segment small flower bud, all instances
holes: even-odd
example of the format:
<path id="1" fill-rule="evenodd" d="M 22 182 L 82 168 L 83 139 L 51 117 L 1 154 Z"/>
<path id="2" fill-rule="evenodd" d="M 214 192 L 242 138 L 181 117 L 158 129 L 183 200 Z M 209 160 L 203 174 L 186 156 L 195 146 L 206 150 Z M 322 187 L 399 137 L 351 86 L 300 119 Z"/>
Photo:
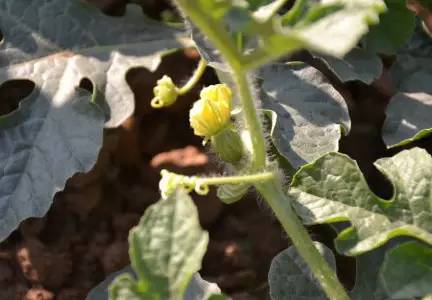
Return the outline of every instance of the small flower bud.
<path id="1" fill-rule="evenodd" d="M 194 131 L 195 135 L 201 136 L 209 138 L 217 134 L 229 124 L 232 104 L 232 91 L 226 84 L 217 84 L 205 88 L 201 91 L 199 100 L 195 102 L 190 112 L 190 124 Z"/>
<path id="2" fill-rule="evenodd" d="M 243 150 L 243 145 L 241 139 L 239 135 L 233 128 L 227 127 L 217 134 L 211 137 L 211 145 L 215 152 L 219 155 L 221 159 L 229 163 L 234 164 L 240 161 L 244 153 Z"/>
<path id="3" fill-rule="evenodd" d="M 152 107 L 157 108 L 166 107 L 171 105 L 176 102 L 178 95 L 178 90 L 176 86 L 173 82 L 171 78 L 165 75 L 161 79 L 157 81 L 157 86 L 153 90 L 155 96 L 151 102 Z"/>

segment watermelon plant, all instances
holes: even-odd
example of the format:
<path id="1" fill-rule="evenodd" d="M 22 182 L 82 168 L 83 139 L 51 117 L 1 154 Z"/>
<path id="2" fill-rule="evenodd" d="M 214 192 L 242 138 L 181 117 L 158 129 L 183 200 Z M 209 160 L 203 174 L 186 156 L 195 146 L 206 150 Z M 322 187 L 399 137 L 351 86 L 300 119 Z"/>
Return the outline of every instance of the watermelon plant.
<path id="1" fill-rule="evenodd" d="M 209 66 L 217 73 L 220 83 L 205 87 L 190 111 L 189 122 L 194 132 L 226 165 L 226 174 L 219 176 L 187 176 L 162 170 L 160 184 L 161 200 L 147 209 L 139 223 L 128 235 L 131 266 L 110 277 L 87 296 L 89 300 L 119 299 L 228 299 L 217 286 L 202 279 L 198 272 L 209 241 L 208 233 L 200 227 L 197 211 L 190 194 L 206 195 L 214 185 L 219 198 L 227 205 L 239 201 L 253 188 L 271 210 L 294 245 L 274 257 L 268 276 L 270 299 L 428 299 L 432 293 L 432 157 L 427 151 L 432 130 L 432 89 L 429 83 L 432 78 L 432 41 L 428 29 L 430 1 L 379 0 L 175 0 L 174 4 L 184 18 L 184 26 L 171 26 L 143 17 L 136 5 L 130 5 L 122 18 L 107 17 L 86 3 L 76 0 L 2 0 L 0 4 L 0 84 L 15 80 L 30 80 L 34 87 L 17 108 L 0 117 L 0 238 L 4 239 L 26 218 L 43 216 L 51 204 L 54 194 L 63 189 L 67 179 L 75 173 L 88 171 L 94 164 L 101 146 L 104 128 L 117 127 L 134 111 L 133 94 L 126 81 L 126 74 L 131 68 L 142 67 L 154 72 L 163 57 L 180 48 L 196 47 L 202 58 L 190 80 L 180 87 L 167 74 L 158 80 L 151 103 L 155 109 L 163 109 L 177 101 L 178 96 L 188 93 Z M 393 191 L 388 199 L 374 192 L 356 160 L 338 151 L 358 116 L 353 114 L 352 92 L 359 88 L 391 98 L 379 136 L 388 150 L 374 165 L 390 183 Z M 333 248 L 340 254 L 357 258 L 355 285 L 350 292 L 338 278 L 335 257 L 330 247 L 312 240 L 305 225 L 328 224 L 337 233 Z M 92 92 L 79 88 L 84 79 L 92 83 Z"/>

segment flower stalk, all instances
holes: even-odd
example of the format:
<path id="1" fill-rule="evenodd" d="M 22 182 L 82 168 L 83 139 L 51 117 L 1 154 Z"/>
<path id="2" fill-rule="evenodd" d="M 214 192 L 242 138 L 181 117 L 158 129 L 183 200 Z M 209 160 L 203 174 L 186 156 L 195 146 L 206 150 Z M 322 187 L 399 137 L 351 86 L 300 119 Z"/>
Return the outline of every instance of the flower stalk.
<path id="1" fill-rule="evenodd" d="M 199 81 L 203 75 L 207 67 L 207 63 L 202 57 L 197 67 L 192 76 L 184 86 L 179 88 L 175 85 L 170 77 L 165 75 L 157 81 L 157 86 L 153 89 L 154 97 L 151 101 L 151 106 L 157 109 L 170 106 L 174 104 L 179 96 L 181 96 L 189 92 Z"/>

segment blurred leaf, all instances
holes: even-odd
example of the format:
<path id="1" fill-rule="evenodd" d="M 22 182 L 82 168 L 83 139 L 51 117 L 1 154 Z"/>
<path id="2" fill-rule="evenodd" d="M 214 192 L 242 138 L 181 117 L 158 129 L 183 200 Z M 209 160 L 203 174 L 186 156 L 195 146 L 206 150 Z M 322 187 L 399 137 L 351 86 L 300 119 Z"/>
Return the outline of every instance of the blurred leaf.
<path id="1" fill-rule="evenodd" d="M 379 78 L 382 72 L 383 66 L 382 62 L 379 56 L 375 54 L 367 52 L 361 48 L 355 48 L 341 59 L 329 56 L 314 54 L 315 57 L 323 61 L 326 65 L 338 78 L 342 82 L 346 82 L 358 80 L 370 85 L 375 79 Z"/>
<path id="2" fill-rule="evenodd" d="M 269 274 L 270 297 L 274 300 L 287 300 L 291 299 L 300 300 L 323 300 L 327 299 L 319 284 L 305 262 L 300 256 L 294 246 L 291 246 L 274 257 L 270 267 Z M 331 250 L 323 244 L 315 242 L 316 247 L 330 265 L 335 269 L 336 265 L 335 258 Z"/>
<path id="3" fill-rule="evenodd" d="M 407 42 L 412 36 L 415 26 L 415 14 L 406 7 L 406 0 L 385 0 L 388 10 L 380 18 L 379 24 L 371 27 L 369 33 L 364 38 L 362 42 L 363 45 L 366 50 L 373 53 L 393 54 Z"/>
<path id="4" fill-rule="evenodd" d="M 294 28 L 294 35 L 296 35 L 306 44 L 305 48 L 338 57 L 342 57 L 355 47 L 362 36 L 368 32 L 368 26 L 378 23 L 379 19 L 379 14 L 385 10 L 385 6 L 382 0 L 324 0 L 320 3 L 312 6 L 304 19 L 299 22 Z"/>
<path id="5" fill-rule="evenodd" d="M 219 295 L 223 297 L 219 288 L 216 284 L 208 282 L 202 279 L 199 273 L 195 273 L 187 288 L 185 293 L 184 300 L 189 300 L 216 299 L 218 298 L 210 298 Z M 130 265 L 121 270 L 110 275 L 102 282 L 91 290 L 89 294 L 87 295 L 86 300 L 109 300 L 108 292 L 109 286 L 116 277 L 120 275 L 129 275 L 135 278 L 135 275 Z M 220 298 L 221 300 L 227 298 Z"/>
<path id="6" fill-rule="evenodd" d="M 369 25 L 378 23 L 378 15 L 386 9 L 383 0 L 326 0 L 309 6 L 309 10 L 304 14 L 304 18 L 292 26 L 282 26 L 282 17 L 276 15 L 272 18 L 262 18 L 261 14 L 254 16 L 254 11 L 243 1 L 237 1 L 177 0 L 181 4 L 189 7 L 199 14 L 206 15 L 207 21 L 210 26 L 218 26 L 219 22 L 224 22 L 228 30 L 234 37 L 236 33 L 241 33 L 255 42 L 252 47 L 247 47 L 247 53 L 243 63 L 250 68 L 256 67 L 284 55 L 303 48 L 334 56 L 341 57 L 348 53 L 352 48 L 356 46 L 359 40 L 368 30 Z M 203 37 L 194 33 L 194 39 L 201 52 L 211 63 L 216 62 L 215 67 L 221 67 L 219 60 L 213 61 L 215 57 L 213 48 Z M 230 40 L 230 48 L 236 48 L 234 40 Z"/>
<path id="7" fill-rule="evenodd" d="M 386 115 L 387 115 L 383 129 L 383 138 L 386 144 L 391 147 L 403 145 L 422 138 L 429 135 L 432 131 L 432 89 L 431 85 L 432 81 L 432 72 L 424 70 L 420 70 L 412 75 L 401 83 L 400 90 L 391 100 L 387 108 Z"/>
<path id="8" fill-rule="evenodd" d="M 183 299 L 189 283 L 194 275 L 200 268 L 202 259 L 208 243 L 208 233 L 202 230 L 199 223 L 197 210 L 192 200 L 184 190 L 178 190 L 166 200 L 161 200 L 147 209 L 138 226 L 131 230 L 129 236 L 129 252 L 132 266 L 137 276 L 137 281 L 129 275 L 121 276 L 115 279 L 110 288 L 110 299 L 117 300 L 142 299 L 165 299 L 176 300 Z"/>
<path id="9" fill-rule="evenodd" d="M 272 111 L 272 125 L 271 136 L 277 150 L 296 168 L 328 152 L 337 151 L 339 146 L 339 141 L 343 132 L 348 133 L 350 126 L 350 120 L 347 107 L 341 95 L 328 83 L 323 74 L 314 68 L 301 63 L 291 64 L 275 64 L 267 66 L 261 69 L 257 76 L 262 80 L 259 91 L 260 97 L 264 108 Z"/>
<path id="10" fill-rule="evenodd" d="M 92 289 L 88 295 L 87 294 L 86 300 L 109 300 L 108 291 L 109 286 L 115 278 L 121 275 L 125 275 L 128 274 L 132 276 L 135 276 L 131 266 L 127 266 L 119 271 L 109 275 L 105 280 Z"/>
<path id="11" fill-rule="evenodd" d="M 432 248 L 414 241 L 411 241 L 398 246 L 390 250 L 387 254 L 381 270 L 381 279 L 389 296 L 393 299 L 400 299 L 420 297 L 432 294 Z"/>
<path id="12" fill-rule="evenodd" d="M 390 201 L 381 199 L 370 190 L 357 164 L 346 155 L 337 153 L 330 153 L 303 167 L 294 176 L 289 194 L 295 201 L 296 210 L 307 224 L 328 223 L 350 221 L 352 226 L 340 232 L 335 241 L 336 249 L 346 255 L 358 255 L 376 248 L 382 245 L 390 239 L 399 236 L 410 236 L 432 244 L 432 208 L 431 204 L 432 176 L 432 157 L 424 150 L 416 148 L 409 150 L 403 151 L 392 157 L 378 160 L 374 165 L 392 182 L 394 189 L 394 194 Z"/>
<path id="13" fill-rule="evenodd" d="M 390 69 L 390 75 L 396 87 L 399 87 L 402 82 L 416 72 L 424 70 L 427 70 L 432 73 L 432 39 L 425 32 L 421 22 L 418 22 L 413 35 L 408 43 L 403 48 L 398 51 L 396 59 Z"/>

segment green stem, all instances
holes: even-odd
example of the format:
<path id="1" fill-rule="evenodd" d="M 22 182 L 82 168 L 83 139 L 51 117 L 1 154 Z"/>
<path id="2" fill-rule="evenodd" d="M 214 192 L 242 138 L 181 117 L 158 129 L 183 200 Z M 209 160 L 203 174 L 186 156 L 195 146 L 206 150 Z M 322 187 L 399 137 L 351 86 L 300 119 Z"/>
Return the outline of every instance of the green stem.
<path id="1" fill-rule="evenodd" d="M 304 226 L 302 224 L 292 207 L 290 201 L 284 192 L 280 188 L 281 184 L 275 180 L 268 182 L 261 184 L 257 184 L 256 187 L 263 196 L 268 204 L 272 209 L 290 238 L 297 250 L 297 251 L 307 264 L 317 280 L 320 282 L 321 286 L 330 300 L 348 300 L 350 299 L 344 288 L 338 279 L 334 270 L 329 265 L 318 251 Z"/>
<path id="2" fill-rule="evenodd" d="M 180 88 L 179 87 L 177 91 L 179 95 L 183 95 L 189 92 L 198 82 L 204 73 L 207 66 L 207 62 L 203 59 L 201 58 L 197 68 L 192 76 L 189 80 L 183 87 Z"/>
<path id="3" fill-rule="evenodd" d="M 296 0 L 295 4 L 293 6 L 286 14 L 282 16 L 281 21 L 284 26 L 290 25 L 294 25 L 300 18 L 307 3 L 307 1 L 305 0 Z"/>
<path id="4" fill-rule="evenodd" d="M 243 111 L 244 122 L 252 143 L 252 170 L 258 170 L 263 169 L 266 165 L 266 154 L 265 141 L 262 126 L 259 120 L 253 100 L 252 92 L 245 72 L 241 68 L 237 69 L 233 68 L 233 78 L 237 86 Z"/>
<path id="5" fill-rule="evenodd" d="M 228 64 L 237 68 L 241 68 L 241 54 L 232 40 L 228 32 L 216 21 L 210 17 L 208 17 L 208 12 L 202 9 L 201 5 L 195 3 L 196 0 L 176 0 L 177 5 L 179 6 L 201 31 L 213 43 L 214 47 L 220 51 L 223 55 Z"/>
<path id="6" fill-rule="evenodd" d="M 197 181 L 201 184 L 208 185 L 212 185 L 235 184 L 246 184 L 248 183 L 253 184 L 262 183 L 270 180 L 275 178 L 273 172 L 262 172 L 264 173 L 250 174 L 251 175 L 233 176 L 218 177 L 210 178 L 198 178 Z"/>

